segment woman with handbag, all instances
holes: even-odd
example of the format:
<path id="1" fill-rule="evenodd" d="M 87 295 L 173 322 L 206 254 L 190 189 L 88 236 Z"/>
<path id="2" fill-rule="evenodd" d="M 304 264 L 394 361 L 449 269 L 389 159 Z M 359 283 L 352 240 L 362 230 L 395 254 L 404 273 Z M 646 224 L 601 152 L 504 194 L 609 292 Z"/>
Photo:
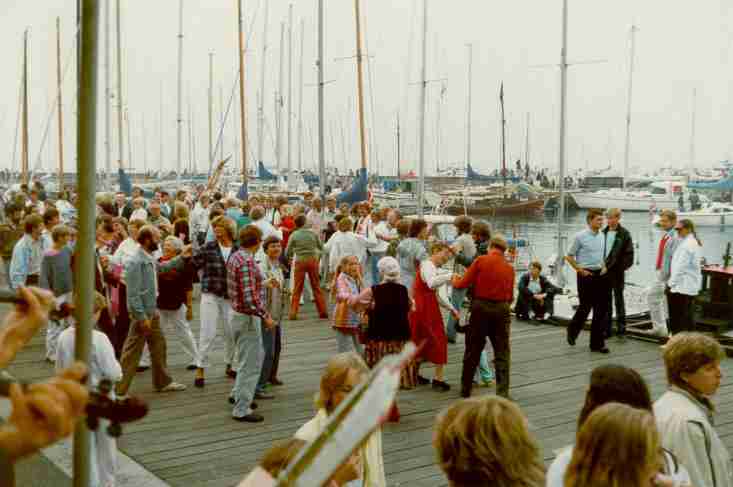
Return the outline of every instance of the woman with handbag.
<path id="1" fill-rule="evenodd" d="M 362 315 L 359 309 L 358 298 L 363 286 L 361 266 L 358 257 L 353 255 L 343 257 L 336 271 L 331 293 L 335 303 L 333 328 L 336 332 L 336 336 L 339 353 L 355 351 L 362 355 L 363 348 L 359 340 L 359 336 L 361 331 Z"/>

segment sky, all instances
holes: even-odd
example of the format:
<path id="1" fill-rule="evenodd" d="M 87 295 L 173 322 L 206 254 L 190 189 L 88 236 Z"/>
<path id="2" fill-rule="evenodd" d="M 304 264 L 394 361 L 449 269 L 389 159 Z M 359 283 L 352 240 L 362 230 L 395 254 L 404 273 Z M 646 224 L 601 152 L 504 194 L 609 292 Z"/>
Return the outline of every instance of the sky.
<path id="1" fill-rule="evenodd" d="M 528 117 L 530 164 L 554 169 L 558 166 L 561 26 L 561 0 L 361 0 L 364 47 L 365 109 L 369 170 L 393 175 L 397 168 L 397 118 L 401 126 L 401 170 L 416 169 L 418 162 L 423 1 L 428 9 L 425 162 L 427 174 L 451 164 L 464 165 L 467 155 L 468 44 L 473 44 L 473 77 L 471 131 L 471 163 L 485 173 L 501 167 L 501 122 L 498 93 L 503 81 L 505 93 L 507 160 L 525 159 Z M 733 156 L 733 66 L 731 62 L 733 4 L 725 0 L 690 2 L 656 0 L 603 2 L 595 0 L 569 0 L 568 59 L 581 64 L 569 67 L 567 160 L 570 168 L 622 167 L 629 72 L 630 26 L 637 25 L 630 164 L 647 170 L 660 166 L 708 167 Z M 0 168 L 19 167 L 16 141 L 23 32 L 29 28 L 29 113 L 31 166 L 52 169 L 58 165 L 57 122 L 51 110 L 56 94 L 56 16 L 61 18 L 62 65 L 70 64 L 63 82 L 64 154 L 66 167 L 75 165 L 74 46 L 76 0 L 3 0 L 0 4 L 0 43 L 5 63 L 0 80 Z M 317 0 L 293 1 L 292 98 L 288 89 L 288 10 L 291 3 L 283 0 L 244 0 L 246 46 L 246 119 L 249 165 L 258 159 L 257 108 L 265 75 L 263 159 L 268 167 L 275 166 L 276 109 L 281 53 L 285 56 L 282 166 L 287 166 L 287 107 L 291 102 L 291 165 L 299 167 L 298 138 L 301 32 L 303 26 L 302 166 L 308 169 L 317 165 Z M 121 0 L 124 164 L 139 169 L 177 168 L 178 0 Z M 226 109 L 238 77 L 237 0 L 184 0 L 182 167 L 208 168 L 208 111 L 209 53 L 214 53 L 215 136 L 219 132 L 221 101 Z M 354 170 L 360 163 L 357 99 L 355 12 L 352 0 L 325 0 L 325 140 L 327 164 Z M 118 157 L 115 10 L 111 4 L 111 59 L 104 55 L 105 2 L 101 3 L 97 167 L 106 166 L 104 65 L 109 60 L 112 100 L 110 149 L 113 169 Z M 237 155 L 238 97 L 223 129 L 223 155 Z M 265 2 L 269 2 L 266 44 L 264 40 Z M 279 39 L 285 22 L 285 46 Z M 694 105 L 696 135 L 692 138 Z M 266 68 L 262 69 L 264 44 Z"/>

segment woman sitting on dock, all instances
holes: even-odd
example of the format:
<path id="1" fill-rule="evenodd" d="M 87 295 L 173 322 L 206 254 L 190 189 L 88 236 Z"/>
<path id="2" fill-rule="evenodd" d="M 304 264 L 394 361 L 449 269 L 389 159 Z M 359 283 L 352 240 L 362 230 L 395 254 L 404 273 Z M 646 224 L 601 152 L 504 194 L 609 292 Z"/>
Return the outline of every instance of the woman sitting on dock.
<path id="1" fill-rule="evenodd" d="M 294 437 L 306 441 L 311 441 L 321 432 L 328 422 L 328 418 L 348 395 L 356 387 L 367 377 L 369 370 L 361 357 L 357 353 L 348 352 L 336 355 L 329 360 L 320 382 L 320 391 L 316 400 L 318 411 L 315 417 L 303 426 L 296 433 Z M 362 447 L 360 452 L 362 469 L 361 476 L 363 487 L 386 487 L 386 482 L 382 446 L 382 439 L 381 430 L 377 430 L 371 434 Z"/>
<path id="2" fill-rule="evenodd" d="M 450 386 L 444 380 L 444 367 L 447 362 L 447 341 L 441 308 L 448 309 L 457 321 L 460 313 L 437 291 L 440 287 L 451 281 L 452 274 L 448 271 L 439 269 L 452 257 L 452 251 L 448 245 L 443 243 L 437 243 L 432 246 L 430 258 L 420 262 L 413 290 L 414 309 L 410 317 L 410 322 L 412 333 L 412 340 L 418 347 L 422 347 L 417 358 L 419 371 L 420 361 L 426 361 L 435 364 L 435 374 L 432 383 L 432 388 L 444 392 L 450 390 Z M 418 374 L 417 381 L 419 385 L 426 385 L 431 382 Z"/>

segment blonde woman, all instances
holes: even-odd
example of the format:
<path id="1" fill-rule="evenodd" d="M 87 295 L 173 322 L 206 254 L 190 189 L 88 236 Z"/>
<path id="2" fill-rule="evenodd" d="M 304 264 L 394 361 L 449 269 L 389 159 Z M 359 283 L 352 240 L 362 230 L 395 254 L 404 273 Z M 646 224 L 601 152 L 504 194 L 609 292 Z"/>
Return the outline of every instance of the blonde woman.
<path id="1" fill-rule="evenodd" d="M 360 330 L 361 317 L 358 299 L 363 287 L 362 271 L 359 261 L 356 256 L 347 256 L 342 258 L 341 262 L 336 271 L 331 293 L 334 304 L 333 318 L 334 322 L 333 327 L 336 332 L 338 351 L 343 352 L 355 351 L 362 354 L 362 347 L 358 337 Z"/>
<path id="2" fill-rule="evenodd" d="M 569 466 L 564 477 L 564 487 L 651 487 L 655 486 L 672 487 L 680 484 L 659 473 L 661 444 L 653 415 L 648 411 L 617 403 L 609 403 L 595 410 L 581 427 Z"/>
<path id="3" fill-rule="evenodd" d="M 316 416 L 297 431 L 294 437 L 306 441 L 311 441 L 322 431 L 328 420 L 328 416 L 335 411 L 353 389 L 357 387 L 367 376 L 369 372 L 367 367 L 361 356 L 354 352 L 349 352 L 336 355 L 329 360 L 320 382 L 320 389 L 316 402 L 318 410 Z M 383 458 L 381 430 L 377 429 L 369 438 L 360 450 L 362 471 L 361 476 L 363 487 L 385 487 L 386 483 Z"/>
<path id="4" fill-rule="evenodd" d="M 671 273 L 667 284 L 670 291 L 667 296 L 670 321 L 670 330 L 673 334 L 685 331 L 692 331 L 694 327 L 693 309 L 692 302 L 702 288 L 702 243 L 697 237 L 694 224 L 690 219 L 684 219 L 679 221 L 676 227 L 680 240 L 671 261 Z"/>
<path id="5" fill-rule="evenodd" d="M 544 485 L 544 469 L 538 445 L 528 429 L 526 419 L 516 404 L 498 396 L 484 396 L 457 401 L 436 419 L 433 445 L 437 453 L 438 464 L 445 474 L 451 487 L 487 486 L 498 487 L 540 487 Z"/>

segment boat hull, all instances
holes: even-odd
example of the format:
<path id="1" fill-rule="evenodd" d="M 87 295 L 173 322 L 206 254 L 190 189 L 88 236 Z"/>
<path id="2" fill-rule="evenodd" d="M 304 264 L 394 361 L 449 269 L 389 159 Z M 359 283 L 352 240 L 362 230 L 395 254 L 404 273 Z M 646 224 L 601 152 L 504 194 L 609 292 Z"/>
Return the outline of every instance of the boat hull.
<path id="1" fill-rule="evenodd" d="M 541 213 L 544 207 L 544 199 L 537 199 L 531 200 L 492 206 L 469 205 L 465 208 L 461 205 L 451 205 L 446 208 L 446 212 L 451 215 L 462 215 L 466 213 L 473 216 L 500 216 L 525 215 Z"/>
<path id="2" fill-rule="evenodd" d="M 645 197 L 641 196 L 637 197 L 630 197 L 622 195 L 605 194 L 601 195 L 590 193 L 577 193 L 572 195 L 573 198 L 580 209 L 600 208 L 617 208 L 624 211 L 631 211 L 648 212 L 654 209 L 676 209 L 678 204 L 676 199 L 668 197 Z"/>

